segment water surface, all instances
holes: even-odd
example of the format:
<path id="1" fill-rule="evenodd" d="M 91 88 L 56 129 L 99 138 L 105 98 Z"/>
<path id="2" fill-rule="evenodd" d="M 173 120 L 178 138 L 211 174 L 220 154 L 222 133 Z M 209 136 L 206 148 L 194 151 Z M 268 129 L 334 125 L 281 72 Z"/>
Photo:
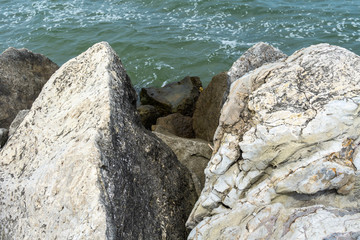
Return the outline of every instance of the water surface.
<path id="1" fill-rule="evenodd" d="M 229 69 L 234 61 L 245 51 L 254 44 L 260 41 L 270 43 L 288 54 L 307 46 L 323 42 L 341 46 L 360 54 L 360 1 L 354 0 L 274 0 L 270 1 L 264 0 L 190 0 L 186 1 L 170 0 L 163 1 L 157 0 L 70 0 L 0 0 L 0 52 L 9 47 L 27 48 L 35 52 L 44 54 L 60 65 L 84 51 L 97 42 L 106 41 L 116 50 L 133 82 L 137 88 L 151 85 L 160 86 L 166 83 L 182 79 L 185 75 L 198 75 L 206 86 L 213 75 Z"/>

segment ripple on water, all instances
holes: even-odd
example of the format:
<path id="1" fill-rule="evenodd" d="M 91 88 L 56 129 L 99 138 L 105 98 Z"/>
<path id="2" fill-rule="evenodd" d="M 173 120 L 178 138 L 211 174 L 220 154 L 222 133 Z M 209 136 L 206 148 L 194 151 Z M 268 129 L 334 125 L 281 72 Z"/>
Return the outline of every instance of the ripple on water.
<path id="1" fill-rule="evenodd" d="M 0 19 L 0 51 L 5 50 L 8 46 L 25 47 L 48 56 L 60 65 L 85 50 L 93 44 L 100 41 L 108 41 L 118 53 L 137 88 L 150 85 L 160 86 L 166 83 L 182 79 L 185 75 L 199 75 L 206 85 L 216 73 L 229 69 L 233 62 L 246 50 L 257 42 L 264 41 L 274 45 L 288 54 L 308 45 L 324 42 L 342 46 L 359 54 L 360 30 L 360 2 L 348 0 L 344 1 L 337 0 L 321 1 L 307 0 L 297 1 L 277 0 L 273 1 L 257 0 L 248 1 L 231 0 L 217 1 L 213 0 L 167 1 L 154 0 L 150 1 L 144 0 L 95 0 L 91 1 L 79 0 L 37 0 L 31 1 L 15 0 L 11 1 L 3 0 L 1 4 Z"/>

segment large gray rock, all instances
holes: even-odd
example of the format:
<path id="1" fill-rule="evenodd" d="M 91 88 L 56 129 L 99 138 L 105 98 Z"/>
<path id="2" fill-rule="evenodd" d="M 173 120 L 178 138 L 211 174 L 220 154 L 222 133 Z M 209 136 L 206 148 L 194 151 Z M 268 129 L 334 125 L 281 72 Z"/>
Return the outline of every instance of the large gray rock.
<path id="1" fill-rule="evenodd" d="M 159 132 L 155 131 L 154 133 L 165 143 L 171 148 L 176 155 L 179 161 L 186 167 L 187 167 L 192 174 L 193 180 L 194 181 L 197 193 L 200 195 L 202 188 L 204 187 L 205 179 L 204 169 L 205 169 L 211 157 L 212 151 L 210 143 L 201 139 L 192 139 L 182 138 L 166 132 Z"/>
<path id="2" fill-rule="evenodd" d="M 4 128 L 8 128 L 18 112 L 23 109 L 29 109 L 45 83 L 58 68 L 58 66 L 49 59 L 40 54 L 36 54 L 26 49 L 21 49 L 9 48 L 0 55 L 0 127 Z"/>
<path id="3" fill-rule="evenodd" d="M 196 197 L 189 172 L 177 160 L 173 152 L 157 137 L 143 128 L 136 110 L 136 101 L 135 92 L 119 58 L 107 43 L 99 43 L 77 57 L 64 64 L 49 80 L 22 123 L 0 153 L 0 235 L 2 239 L 180 239 L 186 238 L 185 220 Z"/>
<path id="4" fill-rule="evenodd" d="M 214 134 L 219 123 L 220 112 L 223 104 L 223 97 L 227 89 L 228 80 L 228 76 L 226 72 L 215 75 L 205 90 L 201 93 L 197 102 L 193 116 L 193 127 L 196 137 L 212 142 Z"/>
<path id="5" fill-rule="evenodd" d="M 325 44 L 320 44 L 298 51 L 286 59 L 276 63 L 265 65 L 244 76 L 233 83 L 227 100 L 221 112 L 220 123 L 215 136 L 215 152 L 205 171 L 206 181 L 203 191 L 187 223 L 193 229 L 188 239 L 332 239 L 336 237 L 355 236 L 360 232 L 360 147 L 360 57 L 342 48 Z"/>

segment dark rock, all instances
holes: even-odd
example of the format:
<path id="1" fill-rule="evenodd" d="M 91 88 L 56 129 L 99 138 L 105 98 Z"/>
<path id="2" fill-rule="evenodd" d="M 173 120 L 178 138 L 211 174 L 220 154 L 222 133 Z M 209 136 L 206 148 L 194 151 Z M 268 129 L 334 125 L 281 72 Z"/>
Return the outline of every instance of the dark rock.
<path id="1" fill-rule="evenodd" d="M 8 128 L 15 117 L 19 110 L 31 108 L 33 102 L 40 92 L 43 86 L 50 77 L 59 67 L 49 59 L 40 54 L 36 54 L 26 49 L 21 49 L 9 48 L 0 55 L 0 127 Z"/>
<path id="2" fill-rule="evenodd" d="M 191 77 L 187 76 L 181 81 L 168 84 L 161 88 L 142 88 L 140 94 L 140 100 L 142 105 L 152 105 L 156 107 L 159 111 L 163 111 L 165 115 L 178 112 L 184 115 L 188 116 L 192 116 L 195 108 L 195 104 L 199 96 L 202 85 L 199 77 Z"/>
<path id="3" fill-rule="evenodd" d="M 195 136 L 192 126 L 192 118 L 188 116 L 185 116 L 179 113 L 175 113 L 169 115 L 165 117 L 158 118 L 155 126 L 153 126 L 151 130 L 160 132 L 165 131 L 180 137 L 187 138 L 194 138 Z"/>
<path id="4" fill-rule="evenodd" d="M 214 134 L 218 126 L 219 122 L 220 112 L 222 107 L 223 101 L 223 96 L 227 89 L 228 74 L 224 72 L 213 77 L 207 88 L 201 93 L 197 102 L 193 117 L 193 127 L 196 137 L 212 142 Z"/>
<path id="5" fill-rule="evenodd" d="M 8 130 L 4 128 L 0 128 L 0 150 L 2 146 L 3 147 L 7 141 L 8 137 Z"/>
<path id="6" fill-rule="evenodd" d="M 160 111 L 155 107 L 151 105 L 141 105 L 137 107 L 137 111 L 138 110 L 141 120 L 141 121 L 145 128 L 149 129 L 150 130 L 152 125 L 155 125 L 156 123 L 157 118 L 158 118 L 164 115 L 165 114 L 161 111 Z"/>

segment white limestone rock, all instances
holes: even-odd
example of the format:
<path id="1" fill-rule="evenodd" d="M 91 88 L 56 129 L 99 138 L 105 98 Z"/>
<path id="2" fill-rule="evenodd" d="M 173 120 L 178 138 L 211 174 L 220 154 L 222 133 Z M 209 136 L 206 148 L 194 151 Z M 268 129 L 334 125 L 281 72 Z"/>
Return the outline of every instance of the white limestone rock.
<path id="1" fill-rule="evenodd" d="M 30 111 L 0 153 L 0 239 L 183 239 L 186 235 L 185 222 L 196 196 L 191 180 L 191 175 L 177 160 L 173 152 L 155 136 L 144 129 L 136 112 L 136 94 L 118 56 L 107 43 L 103 42 L 95 45 L 77 57 L 67 62 L 51 77 L 34 103 Z"/>
<path id="2" fill-rule="evenodd" d="M 360 180 L 359 175 L 360 113 L 360 57 L 342 48 L 325 44 L 319 44 L 298 51 L 289 57 L 278 62 L 265 65 L 244 76 L 233 83 L 228 97 L 223 107 L 218 128 L 215 135 L 215 153 L 205 171 L 206 175 L 205 187 L 186 224 L 193 229 L 188 239 L 320 239 L 332 236 L 343 236 L 359 232 L 360 226 L 356 219 L 360 218 Z"/>

